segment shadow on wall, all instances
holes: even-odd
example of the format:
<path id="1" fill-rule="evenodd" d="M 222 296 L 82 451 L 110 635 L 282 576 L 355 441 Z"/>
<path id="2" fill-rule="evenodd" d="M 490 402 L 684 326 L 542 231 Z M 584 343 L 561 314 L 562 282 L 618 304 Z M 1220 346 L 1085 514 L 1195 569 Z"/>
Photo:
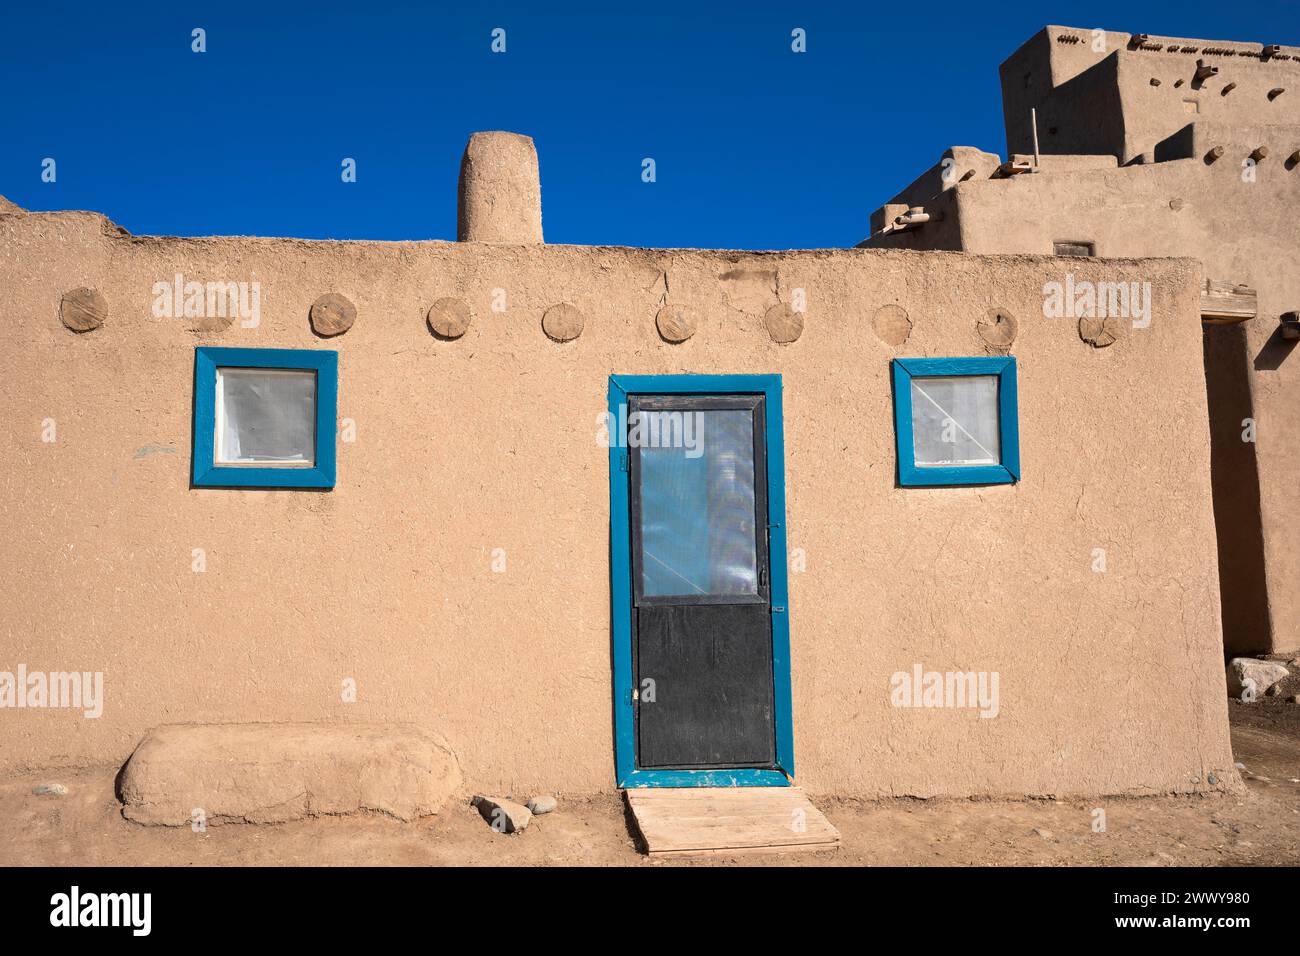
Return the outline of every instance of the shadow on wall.
<path id="1" fill-rule="evenodd" d="M 1254 360 L 1254 368 L 1258 371 L 1274 371 L 1278 369 L 1286 358 L 1297 345 L 1299 340 L 1289 340 L 1283 337 L 1281 327 L 1275 329 Z"/>
<path id="2" fill-rule="evenodd" d="M 1253 439 L 1254 413 L 1248 378 L 1249 356 L 1244 324 L 1227 326 L 1207 326 L 1203 332 L 1207 390 L 1210 408 L 1218 412 L 1210 416 L 1212 490 L 1220 573 L 1221 607 L 1225 652 L 1229 655 L 1266 653 L 1271 647 L 1271 625 L 1269 615 L 1255 441 L 1242 438 L 1249 425 Z"/>

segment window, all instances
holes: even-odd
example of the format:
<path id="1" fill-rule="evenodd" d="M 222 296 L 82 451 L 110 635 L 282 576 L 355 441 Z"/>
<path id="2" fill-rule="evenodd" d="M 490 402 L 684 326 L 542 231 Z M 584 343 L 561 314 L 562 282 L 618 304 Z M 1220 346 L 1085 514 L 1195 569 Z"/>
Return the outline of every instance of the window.
<path id="1" fill-rule="evenodd" d="M 756 469 L 755 441 L 761 441 L 762 403 L 757 397 L 741 395 L 724 398 L 634 398 L 629 423 L 639 437 L 635 452 L 637 508 L 640 524 L 638 563 L 640 572 L 638 599 L 683 597 L 695 600 L 716 599 L 718 603 L 749 603 L 761 600 L 756 514 L 766 506 L 758 481 L 763 469 Z"/>
<path id="2" fill-rule="evenodd" d="M 337 355 L 335 351 L 214 348 L 196 349 L 194 412 L 193 484 L 197 486 L 254 487 L 333 487 L 335 480 L 335 426 L 337 398 Z"/>
<path id="3" fill-rule="evenodd" d="M 909 486 L 1013 483 L 1020 478 L 1016 370 L 1014 357 L 973 358 L 894 359 L 893 372 L 896 431 L 900 485 Z"/>
<path id="4" fill-rule="evenodd" d="M 1065 240 L 1053 242 L 1053 254 L 1059 256 L 1066 256 L 1089 257 L 1095 256 L 1095 243 L 1088 241 Z"/>
<path id="5" fill-rule="evenodd" d="M 1001 464 L 998 417 L 998 377 L 994 375 L 967 375 L 911 378 L 912 424 L 915 465 L 919 467 L 933 467 Z"/>
<path id="6" fill-rule="evenodd" d="M 241 368 L 217 366 L 216 378 L 215 464 L 232 466 L 267 465 L 296 467 L 313 465 L 315 456 L 315 414 L 316 372 L 312 370 Z"/>

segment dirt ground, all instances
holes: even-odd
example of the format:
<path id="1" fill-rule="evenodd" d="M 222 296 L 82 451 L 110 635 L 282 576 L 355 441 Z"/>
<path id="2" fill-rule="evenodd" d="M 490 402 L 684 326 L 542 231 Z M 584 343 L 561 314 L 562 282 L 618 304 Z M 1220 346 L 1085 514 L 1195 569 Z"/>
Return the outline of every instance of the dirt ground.
<path id="1" fill-rule="evenodd" d="M 1248 791 L 1241 795 L 1124 799 L 1005 801 L 815 801 L 842 834 L 839 851 L 791 856 L 744 856 L 735 861 L 761 865 L 1300 865 L 1300 705 L 1263 698 L 1253 704 L 1230 703 L 1233 745 Z M 114 793 L 114 768 L 61 775 L 13 778 L 0 782 L 0 865 L 28 865 L 716 865 L 730 860 L 650 862 L 636 851 L 620 795 L 561 799 L 558 811 L 536 818 L 524 833 L 509 836 L 493 832 L 466 802 L 458 802 L 425 821 L 407 824 L 376 815 L 313 819 L 279 826 L 225 825 L 198 834 L 187 828 L 142 827 L 124 820 Z M 69 788 L 66 796 L 36 796 L 32 787 L 56 780 Z M 1093 832 L 1093 809 L 1106 810 L 1106 832 Z"/>

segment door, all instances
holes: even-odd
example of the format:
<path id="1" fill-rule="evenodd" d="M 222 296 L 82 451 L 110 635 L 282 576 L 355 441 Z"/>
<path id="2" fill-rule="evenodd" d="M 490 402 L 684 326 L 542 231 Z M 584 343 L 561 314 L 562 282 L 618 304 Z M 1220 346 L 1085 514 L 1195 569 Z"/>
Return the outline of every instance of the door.
<path id="1" fill-rule="evenodd" d="M 628 510 L 631 557 L 631 617 L 635 762 L 636 770 L 777 769 L 777 756 L 773 653 L 765 395 L 739 394 L 641 394 L 627 397 Z"/>

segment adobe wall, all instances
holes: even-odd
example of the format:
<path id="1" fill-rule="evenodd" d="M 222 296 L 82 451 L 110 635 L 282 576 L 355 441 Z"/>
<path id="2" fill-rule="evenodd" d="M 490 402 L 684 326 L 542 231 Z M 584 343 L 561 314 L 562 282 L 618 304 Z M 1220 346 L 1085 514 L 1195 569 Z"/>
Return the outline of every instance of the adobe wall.
<path id="1" fill-rule="evenodd" d="M 954 197 L 963 250 L 982 253 L 1048 252 L 1056 240 L 1094 240 L 1098 256 L 1182 255 L 1202 260 L 1209 278 L 1246 284 L 1258 291 L 1258 317 L 1237 328 L 1208 328 L 1206 333 L 1221 538 L 1226 647 L 1231 651 L 1289 651 L 1300 648 L 1300 596 L 1293 585 L 1300 573 L 1300 455 L 1300 418 L 1300 353 L 1277 333 L 1281 314 L 1300 308 L 1300 247 L 1294 215 L 1300 207 L 1300 170 L 1282 160 L 1300 140 L 1300 127 L 1227 128 L 1197 123 L 1195 128 L 1196 158 L 1118 169 L 1020 176 L 1007 180 L 962 184 Z M 1256 145 L 1269 145 L 1271 155 L 1254 169 L 1254 181 L 1243 181 L 1242 162 Z M 1225 148 L 1224 157 L 1208 165 L 1202 157 L 1211 142 Z M 1256 420 L 1256 442 L 1242 442 L 1243 421 Z"/>
<path id="2" fill-rule="evenodd" d="M 1151 793 L 1231 785 L 1198 303 L 1200 264 L 1186 260 L 1069 262 L 1080 279 L 1151 281 L 1155 321 L 1101 351 L 1082 343 L 1072 322 L 1042 319 L 1042 286 L 1062 274 L 1061 259 L 850 250 L 774 254 L 595 247 L 129 237 L 93 213 L 1 215 L 0 496 L 0 669 L 103 670 L 107 700 L 97 721 L 63 710 L 0 710 L 0 770 L 123 762 L 145 729 L 168 721 L 409 720 L 446 735 L 472 789 L 582 793 L 612 789 L 607 450 L 596 439 L 609 373 L 782 373 L 791 547 L 806 554 L 806 569 L 790 578 L 797 781 L 815 794 L 908 795 Z M 194 347 L 201 345 L 338 349 L 340 416 L 356 423 L 356 442 L 338 444 L 338 487 L 328 492 L 192 489 L 189 484 Z M 889 361 L 892 357 L 985 354 L 977 324 L 995 307 L 1018 318 L 1022 482 L 1008 487 L 917 489 L 896 487 Z M 153 284 L 179 272 L 189 279 L 261 282 L 261 325 L 195 333 L 192 321 L 152 317 Z M 925 669 L 999 672 L 1001 713 L 890 707 L 889 678 L 919 662 Z M 82 285 L 99 289 L 111 307 L 105 326 L 78 336 L 59 324 L 60 295 Z M 329 290 L 351 298 L 359 317 L 347 334 L 322 341 L 308 327 L 309 305 Z M 463 339 L 435 340 L 424 323 L 431 302 L 461 296 L 476 316 Z M 762 315 L 806 289 L 806 329 L 793 345 L 773 344 Z M 664 300 L 700 310 L 700 331 L 680 346 L 659 338 L 653 317 Z M 542 311 L 567 300 L 587 315 L 581 337 L 557 344 L 541 332 Z M 899 348 L 875 335 L 872 317 L 887 303 L 906 308 L 913 329 Z M 344 679 L 357 680 L 358 702 L 341 702 Z M 508 311 L 491 312 L 493 289 L 506 290 Z M 57 422 L 57 441 L 41 441 L 46 419 Z M 193 571 L 193 548 L 205 551 L 206 572 Z M 505 549 L 506 571 L 492 571 L 495 548 Z"/>
<path id="3" fill-rule="evenodd" d="M 881 207 L 874 211 L 870 221 L 870 234 L 874 235 L 893 222 L 894 217 L 913 206 L 926 206 L 928 212 L 937 212 L 936 200 L 946 191 L 971 178 L 988 179 L 1002 162 L 998 156 L 970 147 L 955 146 L 945 150 L 939 161 Z M 956 238 L 955 222 L 940 216 L 926 226 L 931 235 L 951 228 L 954 242 Z"/>
<path id="4" fill-rule="evenodd" d="M 1126 158 L 1125 118 L 1118 81 L 1119 59 L 1115 54 L 1095 59 L 1088 69 L 1072 74 L 1064 74 L 1060 66 L 1054 36 L 1045 31 L 1039 33 L 1000 67 L 1007 152 L 1033 154 L 1033 134 L 1031 110 L 1036 109 L 1040 153 L 1083 154 L 1094 153 Z"/>
<path id="5" fill-rule="evenodd" d="M 1037 108 L 1041 153 L 1109 153 L 1125 163 L 1150 152 L 1156 144 L 1191 121 L 1205 120 L 1243 126 L 1300 123 L 1300 47 L 1281 47 L 1275 52 L 1265 51 L 1264 44 L 1186 39 L 1151 35 L 1138 45 L 1133 34 L 1050 26 L 1035 34 L 1000 67 L 1008 153 L 1032 153 L 1031 108 Z M 1197 80 L 1198 61 L 1219 72 Z"/>

